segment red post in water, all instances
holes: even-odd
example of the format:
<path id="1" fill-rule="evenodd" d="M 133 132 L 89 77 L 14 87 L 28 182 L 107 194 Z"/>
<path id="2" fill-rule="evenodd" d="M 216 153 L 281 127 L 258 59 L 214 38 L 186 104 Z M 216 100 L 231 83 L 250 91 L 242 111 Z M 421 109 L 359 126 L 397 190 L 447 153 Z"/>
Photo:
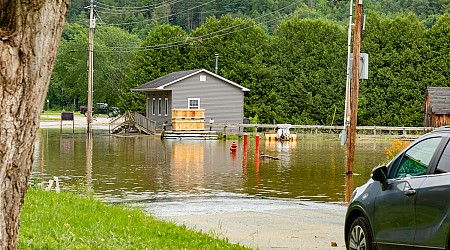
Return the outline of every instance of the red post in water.
<path id="1" fill-rule="evenodd" d="M 244 136 L 244 152 L 247 152 L 248 136 L 246 133 Z"/>
<path id="2" fill-rule="evenodd" d="M 243 156 L 243 164 L 244 174 L 248 173 L 247 172 L 247 157 L 248 153 L 247 155 L 248 148 L 247 143 L 248 145 L 248 136 L 246 133 L 244 136 Z"/>
<path id="3" fill-rule="evenodd" d="M 256 135 L 256 141 L 255 145 L 256 151 L 256 157 L 259 157 L 259 147 L 260 139 L 259 135 Z"/>

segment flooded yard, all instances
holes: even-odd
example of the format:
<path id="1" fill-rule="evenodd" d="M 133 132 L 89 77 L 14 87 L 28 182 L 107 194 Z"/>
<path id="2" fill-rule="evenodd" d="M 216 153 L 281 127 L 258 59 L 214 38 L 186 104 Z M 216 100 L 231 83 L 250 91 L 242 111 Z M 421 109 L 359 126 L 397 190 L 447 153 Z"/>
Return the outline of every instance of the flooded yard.
<path id="1" fill-rule="evenodd" d="M 345 178 L 345 147 L 341 146 L 338 139 L 313 138 L 301 139 L 295 142 L 260 141 L 260 152 L 278 158 L 278 160 L 255 156 L 255 138 L 249 138 L 248 151 L 244 152 L 243 141 L 236 141 L 238 148 L 236 153 L 231 153 L 229 148 L 233 141 L 206 140 L 162 140 L 158 137 L 136 136 L 121 137 L 109 135 L 107 130 L 95 130 L 92 138 L 88 141 L 83 130 L 75 130 L 75 134 L 65 131 L 61 134 L 59 129 L 40 129 L 35 148 L 35 159 L 33 169 L 33 177 L 47 181 L 55 176 L 59 177 L 62 188 L 79 188 L 85 185 L 91 187 L 95 194 L 102 199 L 117 202 L 145 202 L 174 201 L 204 197 L 246 197 L 285 198 L 303 201 L 314 201 L 338 203 L 344 203 L 346 191 L 364 183 L 369 178 L 372 168 L 386 160 L 385 149 L 391 145 L 392 141 L 359 140 L 356 149 L 355 176 L 351 180 Z"/>

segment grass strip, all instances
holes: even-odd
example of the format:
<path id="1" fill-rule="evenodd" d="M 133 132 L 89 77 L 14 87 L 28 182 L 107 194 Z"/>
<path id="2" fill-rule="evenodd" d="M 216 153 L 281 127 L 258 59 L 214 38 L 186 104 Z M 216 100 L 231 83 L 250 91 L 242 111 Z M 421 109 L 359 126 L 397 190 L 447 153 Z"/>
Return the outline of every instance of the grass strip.
<path id="1" fill-rule="evenodd" d="M 139 208 L 122 205 L 114 205 L 106 204 L 92 197 L 86 197 L 68 192 L 55 193 L 54 191 L 45 191 L 37 187 L 30 187 L 26 197 L 21 217 L 21 225 L 19 235 L 19 249 L 248 249 L 242 246 L 229 243 L 227 239 L 220 239 L 214 235 L 197 232 L 188 229 L 184 226 L 178 226 L 172 223 L 160 221 L 146 214 Z"/>

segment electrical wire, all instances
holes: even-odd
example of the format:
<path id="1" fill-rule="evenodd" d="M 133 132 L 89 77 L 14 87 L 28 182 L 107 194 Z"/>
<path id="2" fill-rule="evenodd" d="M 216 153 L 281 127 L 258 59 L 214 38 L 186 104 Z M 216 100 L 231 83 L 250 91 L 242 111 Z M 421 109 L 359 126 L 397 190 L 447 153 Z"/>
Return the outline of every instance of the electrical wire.
<path id="1" fill-rule="evenodd" d="M 96 50 L 96 52 L 103 53 L 111 53 L 118 52 L 120 53 L 133 52 L 137 51 L 138 52 L 153 50 L 158 50 L 178 47 L 187 45 L 189 41 L 195 41 L 200 39 L 200 41 L 208 40 L 224 36 L 231 34 L 249 29 L 259 25 L 275 21 L 284 18 L 291 16 L 295 14 L 296 14 L 296 10 L 295 12 L 291 13 L 286 16 L 277 18 L 262 22 L 240 29 L 210 37 L 203 38 L 199 37 L 189 37 L 186 39 L 182 41 L 178 41 L 170 43 L 150 46 L 130 48 L 120 47 L 108 47 L 109 49 L 114 48 L 119 48 L 124 50 Z"/>
<path id="2" fill-rule="evenodd" d="M 144 9 L 151 8 L 155 6 L 155 4 L 153 4 L 145 6 L 117 6 L 109 5 L 99 1 L 95 1 L 96 6 L 97 5 L 104 6 L 108 8 L 123 9 Z"/>
<path id="3" fill-rule="evenodd" d="M 131 22 L 117 23 L 110 23 L 109 25 L 113 26 L 117 26 L 128 25 L 133 24 L 146 23 L 158 20 L 165 19 L 177 15 L 181 13 L 184 13 L 189 11 L 203 6 L 215 1 L 216 0 L 211 0 L 209 1 L 185 10 L 162 17 L 149 19 L 138 21 Z"/>
<path id="4" fill-rule="evenodd" d="M 197 40 L 205 38 L 205 39 L 209 36 L 228 30 L 250 23 L 251 22 L 244 22 L 246 23 L 241 23 L 233 26 L 227 27 L 223 29 L 206 34 L 201 36 L 195 37 L 189 37 L 184 40 L 180 41 L 173 42 L 165 44 L 159 45 L 142 46 L 131 48 L 133 47 L 108 47 L 111 49 L 126 49 L 124 50 L 131 49 L 141 50 L 144 49 L 155 49 L 172 47 L 176 45 L 183 44 L 184 44 L 190 40 Z M 266 14 L 251 20 L 252 21 L 258 20 L 268 16 L 275 13 L 279 12 L 296 4 L 295 3 L 286 6 L 279 9 Z M 260 24 L 262 24 L 265 22 L 257 24 L 249 27 L 253 27 Z M 273 20 L 275 20 L 275 21 L 279 19 L 285 17 L 281 17 Z M 229 33 L 225 33 L 225 35 L 228 34 L 235 33 L 233 32 Z M 271 23 L 272 20 L 267 21 Z M 290 15 L 293 14 L 292 12 Z"/>
<path id="5" fill-rule="evenodd" d="M 174 0 L 172 1 L 164 2 L 158 5 L 157 4 L 149 6 L 143 6 L 146 8 L 132 7 L 117 7 L 101 3 L 97 6 L 95 7 L 98 8 L 100 13 L 109 14 L 114 14 L 118 15 L 131 14 L 146 12 L 153 11 L 164 6 L 171 5 L 184 1 L 185 0 Z"/>

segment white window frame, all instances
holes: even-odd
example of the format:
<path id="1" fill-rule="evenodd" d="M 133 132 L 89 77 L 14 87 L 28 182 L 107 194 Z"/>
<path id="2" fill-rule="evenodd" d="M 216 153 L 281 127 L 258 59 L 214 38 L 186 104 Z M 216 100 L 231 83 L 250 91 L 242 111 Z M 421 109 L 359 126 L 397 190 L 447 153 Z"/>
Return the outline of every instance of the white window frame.
<path id="1" fill-rule="evenodd" d="M 152 115 L 156 115 L 156 98 L 153 98 L 152 101 Z"/>
<path id="2" fill-rule="evenodd" d="M 200 98 L 188 98 L 188 102 L 187 103 L 188 109 L 200 109 Z M 191 101 L 196 101 L 198 102 L 198 106 L 192 106 L 190 105 Z"/>
<path id="3" fill-rule="evenodd" d="M 169 99 L 167 98 L 165 98 L 165 116 L 168 116 L 169 110 Z"/>
<path id="4" fill-rule="evenodd" d="M 158 100 L 158 115 L 161 116 L 162 112 L 162 100 L 160 97 Z"/>

